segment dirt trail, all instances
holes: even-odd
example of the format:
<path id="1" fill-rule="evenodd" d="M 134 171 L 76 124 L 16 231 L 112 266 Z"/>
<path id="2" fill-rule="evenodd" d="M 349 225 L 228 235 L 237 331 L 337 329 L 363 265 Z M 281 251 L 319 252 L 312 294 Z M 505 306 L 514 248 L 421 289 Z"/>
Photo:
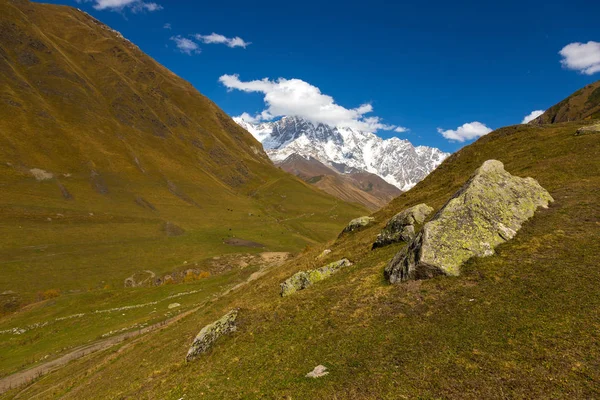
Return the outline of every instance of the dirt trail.
<path id="1" fill-rule="evenodd" d="M 0 379 L 0 394 L 1 394 L 11 389 L 30 382 L 37 378 L 47 374 L 65 365 L 69 362 L 80 358 L 95 352 L 107 349 L 128 339 L 154 331 L 162 329 L 195 312 L 203 306 L 198 306 L 192 309 L 166 320 L 138 330 L 128 332 L 94 342 L 90 344 L 78 347 L 66 354 L 54 360 L 49 361 L 40 365 L 27 370 L 16 373 Z"/>
<path id="2" fill-rule="evenodd" d="M 214 296 L 202 304 L 159 323 L 154 324 L 147 327 L 121 334 L 78 347 L 58 358 L 29 369 L 19 372 L 13 374 L 0 379 L 0 394 L 4 393 L 12 389 L 31 382 L 40 377 L 58 369 L 72 361 L 83 357 L 92 353 L 107 349 L 129 339 L 166 328 L 171 325 L 204 307 L 208 302 L 222 297 L 242 287 L 264 275 L 271 267 L 284 261 L 288 258 L 289 253 L 263 253 L 263 258 L 267 261 L 280 261 L 262 268 L 258 271 L 252 274 L 247 280 L 236 285 Z"/>

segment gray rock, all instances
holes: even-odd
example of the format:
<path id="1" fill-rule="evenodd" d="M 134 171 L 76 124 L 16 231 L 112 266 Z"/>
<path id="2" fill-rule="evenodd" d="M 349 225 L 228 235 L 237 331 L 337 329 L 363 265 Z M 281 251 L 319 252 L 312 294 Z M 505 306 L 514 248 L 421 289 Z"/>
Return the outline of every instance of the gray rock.
<path id="1" fill-rule="evenodd" d="M 209 350 L 217 339 L 224 335 L 234 332 L 236 329 L 236 321 L 239 310 L 235 309 L 229 312 L 218 320 L 202 328 L 194 340 L 186 356 L 186 362 L 192 361 L 202 354 Z"/>
<path id="2" fill-rule="evenodd" d="M 496 246 L 513 238 L 523 222 L 532 217 L 538 207 L 546 208 L 553 200 L 549 193 L 532 178 L 522 178 L 514 176 L 505 171 L 502 163 L 495 160 L 487 160 L 470 179 L 423 228 L 414 240 L 394 257 L 385 269 L 385 277 L 392 283 L 413 279 L 424 279 L 439 275 L 459 276 L 461 265 L 472 257 L 485 257 L 493 254 Z"/>
<path id="3" fill-rule="evenodd" d="M 326 279 L 343 268 L 353 264 L 347 259 L 342 259 L 317 269 L 299 272 L 295 274 L 282 283 L 281 284 L 281 296 L 284 297 L 294 293 L 297 291 L 302 290 L 310 286 L 319 281 Z"/>
<path id="4" fill-rule="evenodd" d="M 349 223 L 340 234 L 341 237 L 343 234 L 352 232 L 368 225 L 375 220 L 373 219 L 375 218 L 368 216 L 364 216 L 362 217 L 356 218 L 350 221 Z"/>
<path id="5" fill-rule="evenodd" d="M 411 242 L 415 237 L 415 226 L 419 226 L 423 224 L 428 215 L 432 213 L 434 209 L 423 203 L 409 208 L 397 214 L 391 218 L 378 236 L 372 248 L 373 249 L 386 246 L 398 242 Z"/>
<path id="6" fill-rule="evenodd" d="M 583 127 L 580 128 L 576 131 L 575 136 L 579 136 L 600 133 L 600 124 L 595 124 L 597 125 L 591 125 Z"/>
<path id="7" fill-rule="evenodd" d="M 329 374 L 326 367 L 322 365 L 318 365 L 310 372 L 305 375 L 305 377 L 310 378 L 319 378 L 325 376 Z"/>

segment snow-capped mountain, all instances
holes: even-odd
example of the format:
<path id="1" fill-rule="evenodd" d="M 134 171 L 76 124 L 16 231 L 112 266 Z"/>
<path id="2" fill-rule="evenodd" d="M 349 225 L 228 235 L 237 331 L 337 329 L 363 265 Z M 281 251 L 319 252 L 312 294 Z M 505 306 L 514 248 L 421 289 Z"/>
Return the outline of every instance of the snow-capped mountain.
<path id="1" fill-rule="evenodd" d="M 307 158 L 312 156 L 325 164 L 333 167 L 342 172 L 354 169 L 365 171 L 378 175 L 391 184 L 404 191 L 408 190 L 430 173 L 434 169 L 449 155 L 436 148 L 421 146 L 414 146 L 408 141 L 397 138 L 383 139 L 372 133 L 360 131 L 344 127 L 332 127 L 322 124 L 315 124 L 298 117 L 284 117 L 278 121 L 255 124 L 250 123 L 238 118 L 233 119 L 260 141 L 271 159 L 275 162 L 280 162 L 295 153 Z"/>

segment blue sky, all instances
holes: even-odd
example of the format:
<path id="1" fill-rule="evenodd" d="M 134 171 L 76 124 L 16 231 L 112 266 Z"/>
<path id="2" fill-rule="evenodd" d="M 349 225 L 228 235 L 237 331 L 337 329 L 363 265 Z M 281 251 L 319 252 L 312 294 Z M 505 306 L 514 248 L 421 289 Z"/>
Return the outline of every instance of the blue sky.
<path id="1" fill-rule="evenodd" d="M 434 146 L 453 152 L 473 140 L 453 141 L 441 135 L 439 127 L 448 137 L 463 139 L 481 134 L 482 130 L 520 123 L 533 110 L 544 110 L 585 85 L 600 79 L 600 2 L 591 0 L 494 2 L 476 1 L 453 2 L 432 0 L 428 2 L 350 1 L 306 1 L 299 3 L 245 1 L 209 2 L 162 0 L 54 0 L 50 2 L 78 6 L 117 30 L 161 63 L 188 81 L 232 116 L 248 113 L 254 117 L 265 110 L 274 117 L 290 108 L 313 115 L 317 106 L 323 107 L 315 118 L 336 121 L 350 120 L 378 128 L 377 134 L 383 137 L 398 136 L 414 143 Z M 179 50 L 174 36 L 196 42 L 199 51 L 186 53 Z M 231 39 L 237 37 L 250 45 L 238 46 L 242 42 L 204 43 L 213 32 Z M 296 91 L 300 102 L 308 96 L 307 105 L 290 104 L 289 91 Z M 456 128 L 472 122 L 479 122 L 460 131 Z M 582 43 L 568 48 L 560 56 L 559 51 L 572 43 Z M 406 127 L 408 131 L 395 130 L 390 127 Z M 249 83 L 265 78 L 270 81 Z"/>

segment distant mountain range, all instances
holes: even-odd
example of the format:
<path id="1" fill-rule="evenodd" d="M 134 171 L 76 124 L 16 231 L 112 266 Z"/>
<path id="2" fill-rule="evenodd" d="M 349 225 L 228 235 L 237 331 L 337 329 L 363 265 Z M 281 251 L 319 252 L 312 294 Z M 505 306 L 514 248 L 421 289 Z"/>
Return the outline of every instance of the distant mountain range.
<path id="1" fill-rule="evenodd" d="M 341 127 L 332 127 L 322 124 L 315 124 L 301 117 L 287 116 L 277 121 L 257 124 L 250 123 L 239 118 L 233 118 L 236 122 L 247 130 L 262 143 L 268 155 L 276 164 L 282 162 L 292 155 L 297 154 L 308 160 L 315 159 L 343 174 L 359 172 L 366 172 L 377 175 L 390 184 L 403 191 L 410 189 L 440 164 L 449 154 L 435 148 L 424 146 L 414 146 L 407 140 L 397 138 L 383 139 L 372 133 Z"/>

